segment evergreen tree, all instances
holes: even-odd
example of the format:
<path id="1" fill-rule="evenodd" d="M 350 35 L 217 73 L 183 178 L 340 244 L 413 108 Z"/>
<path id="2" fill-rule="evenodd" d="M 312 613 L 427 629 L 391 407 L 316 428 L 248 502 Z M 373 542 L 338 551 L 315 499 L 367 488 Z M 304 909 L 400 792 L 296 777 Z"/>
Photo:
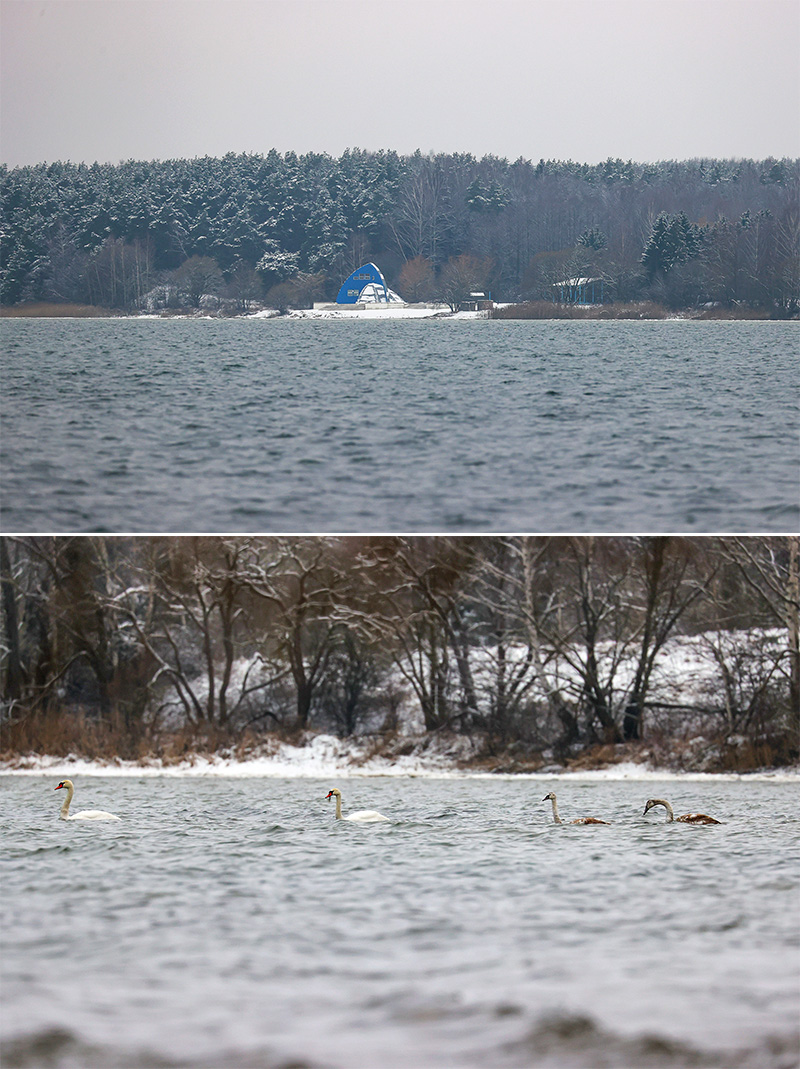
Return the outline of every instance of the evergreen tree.
<path id="1" fill-rule="evenodd" d="M 599 251 L 607 246 L 607 238 L 599 228 L 595 226 L 590 229 L 585 230 L 578 239 L 577 245 L 596 251 Z"/>
<path id="2" fill-rule="evenodd" d="M 663 213 L 656 220 L 650 237 L 642 254 L 641 261 L 648 278 L 652 281 L 655 276 L 668 274 L 676 265 L 685 263 L 699 256 L 702 246 L 702 241 L 699 228 L 690 222 L 683 211 L 673 216 Z"/>
<path id="3" fill-rule="evenodd" d="M 395 279 L 405 262 L 422 255 L 437 268 L 465 253 L 494 263 L 493 290 L 502 300 L 522 296 L 533 259 L 579 250 L 604 256 L 603 272 L 631 300 L 679 271 L 695 292 L 715 290 L 772 308 L 788 305 L 797 292 L 798 237 L 796 206 L 800 192 L 800 160 L 694 160 L 642 165 L 613 158 L 594 166 L 569 161 L 481 158 L 464 153 L 413 155 L 352 149 L 337 159 L 323 153 L 230 154 L 217 158 L 84 165 L 64 162 L 0 170 L 0 300 L 5 305 L 33 299 L 89 300 L 101 265 L 117 295 L 119 276 L 146 254 L 150 275 L 166 275 L 193 257 L 211 257 L 229 281 L 241 262 L 258 271 L 269 286 L 298 273 L 326 272 L 335 287 L 352 251 L 363 247 Z M 721 219 L 738 219 L 729 233 Z M 718 220 L 702 228 L 690 220 Z M 654 203 L 662 213 L 652 222 Z M 643 250 L 640 235 L 650 233 Z"/>

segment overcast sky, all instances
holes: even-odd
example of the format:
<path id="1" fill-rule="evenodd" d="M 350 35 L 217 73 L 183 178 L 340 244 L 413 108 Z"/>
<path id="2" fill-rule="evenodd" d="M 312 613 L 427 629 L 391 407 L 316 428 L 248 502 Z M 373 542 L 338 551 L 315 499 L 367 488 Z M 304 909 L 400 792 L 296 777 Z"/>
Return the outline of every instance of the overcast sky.
<path id="1" fill-rule="evenodd" d="M 644 162 L 670 158 L 800 156 L 799 74 L 800 6 L 794 0 L 141 0 L 2 0 L 0 99 L 0 160 L 11 165 L 66 159 L 86 162 L 221 155 L 228 152 L 323 151 L 337 156 L 346 148 L 438 151 L 597 162 L 611 156 Z"/>

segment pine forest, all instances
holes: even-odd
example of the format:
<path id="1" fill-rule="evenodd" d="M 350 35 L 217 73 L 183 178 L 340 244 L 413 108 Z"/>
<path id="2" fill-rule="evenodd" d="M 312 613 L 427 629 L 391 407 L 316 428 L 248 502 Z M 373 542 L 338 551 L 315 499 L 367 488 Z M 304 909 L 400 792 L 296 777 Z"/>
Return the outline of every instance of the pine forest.
<path id="1" fill-rule="evenodd" d="M 378 264 L 391 287 L 407 302 L 443 301 L 452 307 L 477 287 L 496 301 L 517 306 L 506 314 L 552 314 L 560 282 L 578 277 L 603 280 L 603 302 L 610 307 L 645 301 L 665 310 L 716 309 L 733 314 L 787 317 L 797 315 L 800 286 L 800 160 L 695 160 L 639 164 L 612 158 L 599 165 L 448 154 L 370 152 L 353 149 L 336 158 L 323 154 L 232 154 L 219 158 L 86 165 L 66 162 L 0 169 L 1 234 L 0 301 L 5 311 L 41 303 L 125 312 L 210 308 L 232 315 L 260 306 L 286 310 L 333 298 L 348 273 L 369 260 Z"/>

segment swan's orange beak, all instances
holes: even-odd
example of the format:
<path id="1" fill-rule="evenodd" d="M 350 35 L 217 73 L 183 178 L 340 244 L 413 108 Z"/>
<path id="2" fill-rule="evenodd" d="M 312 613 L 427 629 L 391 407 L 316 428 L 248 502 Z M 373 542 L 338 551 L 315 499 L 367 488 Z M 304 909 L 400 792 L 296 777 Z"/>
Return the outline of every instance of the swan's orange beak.
<path id="1" fill-rule="evenodd" d="M 64 788 L 64 786 L 63 782 L 62 782 L 58 784 L 58 786 L 54 789 L 56 790 Z"/>
<path id="2" fill-rule="evenodd" d="M 333 796 L 333 792 L 331 790 L 326 796 L 326 800 L 328 800 Z"/>

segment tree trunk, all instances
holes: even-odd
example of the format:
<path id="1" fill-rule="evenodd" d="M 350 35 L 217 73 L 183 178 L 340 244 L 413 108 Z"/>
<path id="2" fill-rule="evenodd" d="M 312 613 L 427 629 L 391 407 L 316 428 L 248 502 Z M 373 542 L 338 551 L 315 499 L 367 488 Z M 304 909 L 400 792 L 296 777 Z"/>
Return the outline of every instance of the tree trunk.
<path id="1" fill-rule="evenodd" d="M 307 680 L 297 684 L 297 719 L 298 725 L 301 730 L 306 730 L 310 716 L 313 691 L 313 687 Z"/>
<path id="2" fill-rule="evenodd" d="M 23 675 L 21 660 L 17 608 L 10 560 L 6 538 L 0 536 L 0 583 L 2 587 L 2 601 L 6 640 L 8 651 L 7 669 L 3 689 L 4 699 L 9 702 L 19 699 L 22 691 Z"/>
<path id="3" fill-rule="evenodd" d="M 796 735 L 800 738 L 800 538 L 793 535 L 790 539 L 789 551 L 790 559 L 789 565 L 788 618 L 788 638 L 790 662 L 790 706 L 792 721 Z"/>
<path id="4" fill-rule="evenodd" d="M 633 693 L 630 698 L 626 706 L 623 719 L 622 731 L 623 741 L 639 740 L 641 736 L 642 714 L 642 705 L 639 693 Z"/>

